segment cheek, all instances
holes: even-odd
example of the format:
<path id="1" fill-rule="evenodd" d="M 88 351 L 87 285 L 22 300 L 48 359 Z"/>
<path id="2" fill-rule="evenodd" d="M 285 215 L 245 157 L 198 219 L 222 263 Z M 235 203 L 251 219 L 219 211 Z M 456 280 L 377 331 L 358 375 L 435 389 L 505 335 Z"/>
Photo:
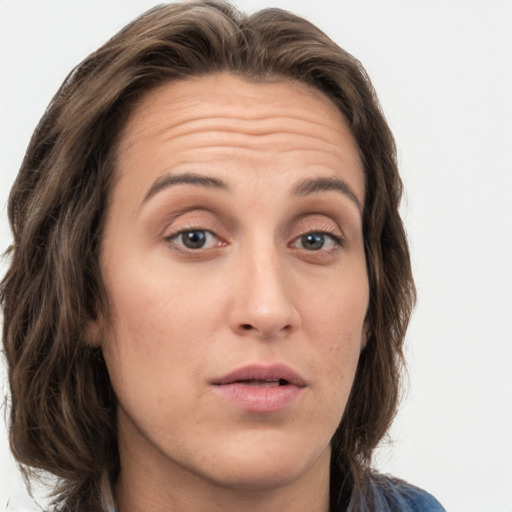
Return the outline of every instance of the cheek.
<path id="1" fill-rule="evenodd" d="M 360 354 L 365 342 L 366 336 L 365 320 L 368 304 L 368 285 L 365 273 L 361 273 L 360 278 L 340 280 L 328 288 L 329 293 L 315 299 L 309 298 L 307 310 L 307 318 L 303 328 L 309 329 L 309 337 L 315 340 L 316 361 L 320 367 L 319 374 L 323 374 L 325 378 L 322 384 L 326 386 L 324 395 L 335 410 L 342 414 L 352 386 Z"/>
<path id="2" fill-rule="evenodd" d="M 112 385 L 125 418 L 136 425 L 137 430 L 150 432 L 148 425 L 158 425 L 164 439 L 170 434 L 162 425 L 174 424 L 174 434 L 180 429 L 181 417 L 185 417 L 190 403 L 199 403 L 201 399 L 202 358 L 201 353 L 205 348 L 205 343 L 199 343 L 199 333 L 188 313 L 191 309 L 185 300 L 170 299 L 166 291 L 169 283 L 146 281 L 137 285 L 132 276 L 121 284 L 117 283 L 110 288 L 116 292 L 110 296 L 112 312 L 112 326 L 102 348 Z"/>
<path id="3" fill-rule="evenodd" d="M 105 285 L 108 290 L 112 321 L 110 333 L 104 341 L 104 354 L 115 391 L 125 396 L 125 391 L 163 395 L 177 392 L 181 382 L 201 383 L 209 361 L 204 354 L 212 354 L 217 332 L 222 328 L 223 319 L 218 282 L 212 282 L 195 272 L 189 273 L 169 267 L 168 258 L 136 258 L 146 263 L 141 265 L 133 261 L 119 261 L 118 266 L 105 269 Z M 194 385 L 185 391 L 187 399 L 199 392 Z M 131 389 L 137 383 L 138 390 Z"/>
<path id="4" fill-rule="evenodd" d="M 169 339 L 169 333 L 173 331 L 180 332 L 184 331 L 193 336 L 199 325 L 193 323 L 193 318 L 199 316 L 207 322 L 211 309 L 212 295 L 205 287 L 205 283 L 196 275 L 190 276 L 179 269 L 173 268 L 165 258 L 148 258 L 142 257 L 138 260 L 146 263 L 129 262 L 123 267 L 119 266 L 107 273 L 106 283 L 112 310 L 118 320 L 117 326 L 134 334 L 140 331 L 158 338 L 163 336 Z"/>
<path id="5" fill-rule="evenodd" d="M 304 311 L 312 328 L 317 331 L 316 337 L 332 357 L 342 358 L 352 352 L 360 353 L 365 336 L 365 321 L 369 299 L 369 291 L 366 273 L 361 272 L 359 277 L 349 277 L 343 280 L 334 281 L 323 289 L 325 293 L 319 294 L 316 298 L 309 295 Z"/>
<path id="6" fill-rule="evenodd" d="M 183 315 L 184 302 L 176 300 L 177 294 L 169 294 L 167 290 L 173 285 L 164 278 L 156 279 L 152 272 L 142 266 L 132 266 L 127 270 L 120 267 L 106 276 L 106 287 L 109 292 L 109 302 L 112 322 L 104 343 L 104 353 L 113 382 L 116 374 L 125 379 L 122 374 L 145 378 L 144 372 L 149 368 L 166 373 L 177 370 L 171 367 L 173 362 L 181 360 L 185 356 L 184 351 L 196 345 L 189 343 L 180 343 L 180 338 L 187 329 L 188 318 Z"/>

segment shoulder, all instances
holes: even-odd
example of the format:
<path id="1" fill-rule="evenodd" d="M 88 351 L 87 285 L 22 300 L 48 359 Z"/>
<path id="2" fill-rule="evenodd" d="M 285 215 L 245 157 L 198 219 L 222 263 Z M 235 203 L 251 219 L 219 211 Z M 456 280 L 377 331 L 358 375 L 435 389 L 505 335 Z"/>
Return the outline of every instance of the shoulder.
<path id="1" fill-rule="evenodd" d="M 445 510 L 437 500 L 432 495 L 425 491 L 404 481 L 386 475 L 374 474 L 370 480 L 370 488 L 369 497 L 375 507 L 375 510 L 388 512 L 445 512 Z"/>

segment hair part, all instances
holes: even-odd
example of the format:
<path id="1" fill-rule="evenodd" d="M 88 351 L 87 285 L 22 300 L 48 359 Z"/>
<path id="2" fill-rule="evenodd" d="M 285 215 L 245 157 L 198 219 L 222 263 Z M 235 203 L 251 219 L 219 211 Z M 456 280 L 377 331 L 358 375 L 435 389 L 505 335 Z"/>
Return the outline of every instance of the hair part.
<path id="1" fill-rule="evenodd" d="M 164 83 L 223 71 L 252 80 L 295 80 L 319 90 L 329 97 L 343 114 L 358 145 L 365 172 L 366 193 L 363 217 L 363 231 L 371 298 L 366 321 L 368 335 L 345 412 L 332 441 L 333 462 L 347 487 L 363 490 L 373 451 L 388 429 L 397 410 L 403 361 L 402 345 L 415 298 L 407 240 L 399 213 L 402 185 L 397 168 L 395 144 L 370 81 L 361 64 L 308 21 L 279 9 L 265 9 L 247 17 L 226 2 L 197 1 L 155 7 L 131 23 L 74 69 L 54 97 L 34 133 L 9 198 L 8 213 L 14 240 L 8 251 L 11 263 L 0 287 L 0 304 L 4 313 L 3 340 L 11 392 L 10 447 L 28 478 L 32 468 L 52 473 L 61 480 L 56 492 L 69 510 L 102 510 L 107 488 L 114 483 L 119 470 L 115 413 L 116 401 L 100 349 L 87 345 L 83 327 L 99 313 L 108 315 L 108 304 L 100 275 L 99 260 L 103 219 L 115 177 L 117 143 L 134 107 L 144 94 Z"/>

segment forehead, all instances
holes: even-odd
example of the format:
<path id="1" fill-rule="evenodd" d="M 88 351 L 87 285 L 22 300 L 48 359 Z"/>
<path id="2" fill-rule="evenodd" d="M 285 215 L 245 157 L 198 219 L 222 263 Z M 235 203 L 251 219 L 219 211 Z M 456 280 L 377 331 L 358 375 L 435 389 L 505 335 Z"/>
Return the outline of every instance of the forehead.
<path id="1" fill-rule="evenodd" d="M 279 157 L 280 171 L 297 171 L 321 167 L 330 171 L 339 169 L 350 174 L 360 202 L 364 203 L 364 178 L 357 145 L 343 116 L 334 103 L 323 93 L 300 82 L 289 80 L 277 80 L 256 82 L 228 74 L 215 74 L 166 83 L 148 93 L 138 102 L 122 134 L 118 150 L 118 171 L 121 178 L 133 179 L 136 174 L 141 178 L 154 179 L 171 171 L 173 167 L 210 165 L 209 169 L 223 173 L 228 170 L 228 160 L 239 170 L 241 165 L 247 169 L 257 167 L 259 177 L 265 169 L 272 173 Z M 141 167 L 147 176 L 141 177 Z M 139 179 L 137 186 L 145 187 Z M 235 179 L 232 172 L 230 178 Z"/>
<path id="2" fill-rule="evenodd" d="M 240 76 L 227 73 L 214 74 L 187 78 L 162 84 L 144 95 L 134 108 L 128 124 L 129 131 L 149 117 L 157 116 L 160 109 L 164 106 L 171 106 L 177 115 L 176 124 L 181 120 L 179 114 L 184 114 L 188 110 L 200 105 L 205 115 L 216 112 L 227 114 L 226 109 L 242 109 L 245 120 L 254 121 L 262 119 L 260 107 L 272 107 L 276 114 L 295 115 L 299 120 L 306 112 L 311 120 L 323 125 L 329 122 L 346 126 L 346 120 L 332 100 L 320 91 L 304 83 L 291 79 L 270 78 L 263 80 L 253 80 Z"/>

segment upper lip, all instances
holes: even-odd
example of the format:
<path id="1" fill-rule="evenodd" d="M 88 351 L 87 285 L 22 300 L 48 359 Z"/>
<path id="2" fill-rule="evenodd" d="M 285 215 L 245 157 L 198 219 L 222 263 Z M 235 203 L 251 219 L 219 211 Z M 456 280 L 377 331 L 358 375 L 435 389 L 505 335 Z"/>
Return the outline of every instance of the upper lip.
<path id="1" fill-rule="evenodd" d="M 258 364 L 254 364 L 239 368 L 219 378 L 213 380 L 211 383 L 215 385 L 224 385 L 234 383 L 238 381 L 253 380 L 284 380 L 291 384 L 304 388 L 307 384 L 305 379 L 300 375 L 289 367 L 283 364 L 264 365 Z"/>

